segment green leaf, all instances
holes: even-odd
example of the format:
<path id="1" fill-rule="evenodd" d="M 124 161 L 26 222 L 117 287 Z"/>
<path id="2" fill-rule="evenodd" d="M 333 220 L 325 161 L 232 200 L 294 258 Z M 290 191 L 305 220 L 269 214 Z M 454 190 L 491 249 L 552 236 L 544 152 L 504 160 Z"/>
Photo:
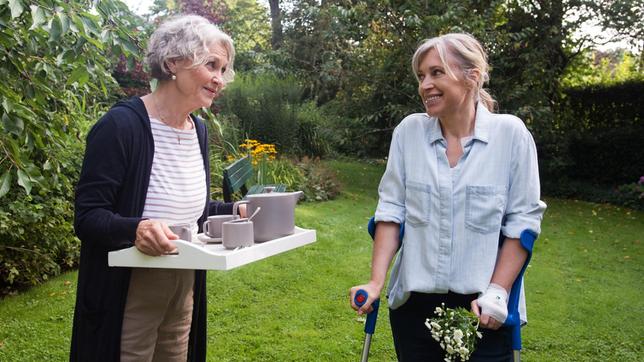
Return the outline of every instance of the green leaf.
<path id="1" fill-rule="evenodd" d="M 9 0 L 9 4 L 11 11 L 11 15 L 12 19 L 16 18 L 20 16 L 24 10 L 21 0 Z"/>
<path id="2" fill-rule="evenodd" d="M 13 108 L 13 104 L 9 99 L 5 98 L 6 99 L 3 99 L 2 105 L 6 112 L 7 113 L 11 113 L 14 107 Z"/>
<path id="3" fill-rule="evenodd" d="M 2 141 L 8 146 L 9 155 L 10 154 L 12 159 L 16 165 L 16 166 L 20 167 L 22 164 L 21 155 L 21 151 L 19 146 L 15 140 L 11 138 L 6 138 Z"/>
<path id="4" fill-rule="evenodd" d="M 70 21 L 66 14 L 61 12 L 57 14 L 57 15 L 60 20 L 61 24 L 61 35 L 64 35 L 69 29 L 70 25 Z"/>
<path id="5" fill-rule="evenodd" d="M 67 81 L 67 85 L 70 85 L 74 83 L 74 82 L 78 82 L 79 85 L 82 85 L 86 83 L 89 79 L 89 74 L 87 68 L 83 66 L 80 66 L 75 69 Z"/>
<path id="6" fill-rule="evenodd" d="M 32 187 L 31 181 L 29 175 L 26 174 L 23 170 L 19 169 L 18 169 L 17 173 L 18 177 L 18 184 L 25 189 L 26 193 L 30 194 Z"/>
<path id="7" fill-rule="evenodd" d="M 6 132 L 15 134 L 20 135 L 24 129 L 24 121 L 19 117 L 15 115 L 11 117 L 5 112 L 2 117 L 3 126 Z"/>
<path id="8" fill-rule="evenodd" d="M 32 30 L 36 28 L 45 23 L 46 23 L 45 13 L 44 13 L 43 9 L 36 5 L 31 5 L 32 25 L 28 30 Z"/>
<path id="9" fill-rule="evenodd" d="M 83 35 L 83 38 L 88 42 L 95 46 L 97 49 L 102 50 L 104 49 L 103 44 L 99 41 L 87 35 Z"/>
<path id="10" fill-rule="evenodd" d="M 129 53 L 134 54 L 138 54 L 139 52 L 139 48 L 128 39 L 126 38 L 121 38 L 121 43 L 122 45 Z"/>
<path id="11" fill-rule="evenodd" d="M 87 33 L 91 33 L 98 34 L 100 26 L 99 26 L 95 16 L 91 15 L 90 13 L 84 12 L 83 12 L 80 18 L 85 27 Z"/>
<path id="12" fill-rule="evenodd" d="M 62 26 L 61 21 L 59 17 L 53 17 L 50 21 L 50 28 L 49 32 L 50 36 L 49 41 L 52 42 L 56 42 L 59 40 L 62 33 Z"/>
<path id="13" fill-rule="evenodd" d="M 6 170 L 5 172 L 0 179 L 0 198 L 4 196 L 10 189 L 11 181 L 11 174 L 10 170 Z"/>
<path id="14" fill-rule="evenodd" d="M 80 33 L 85 34 L 85 27 L 82 21 L 77 15 L 73 14 L 71 16 L 73 22 Z"/>

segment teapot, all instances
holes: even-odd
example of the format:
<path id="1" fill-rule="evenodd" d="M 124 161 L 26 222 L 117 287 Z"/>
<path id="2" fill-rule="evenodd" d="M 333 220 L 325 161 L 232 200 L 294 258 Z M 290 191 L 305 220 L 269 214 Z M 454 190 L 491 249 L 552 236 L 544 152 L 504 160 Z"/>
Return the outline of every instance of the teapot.
<path id="1" fill-rule="evenodd" d="M 293 234 L 295 229 L 294 216 L 294 211 L 296 203 L 303 194 L 303 191 L 289 192 L 272 192 L 272 188 L 266 187 L 262 193 L 246 195 L 246 199 L 237 203 L 247 203 L 247 213 L 252 214 L 260 207 L 262 211 L 253 218 L 254 229 L 254 238 L 255 242 L 263 242 Z"/>

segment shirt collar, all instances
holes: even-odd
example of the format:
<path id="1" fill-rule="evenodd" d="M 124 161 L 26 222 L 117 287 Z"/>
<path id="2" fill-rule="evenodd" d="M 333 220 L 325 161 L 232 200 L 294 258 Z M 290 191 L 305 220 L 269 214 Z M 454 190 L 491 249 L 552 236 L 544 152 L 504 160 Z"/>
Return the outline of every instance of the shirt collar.
<path id="1" fill-rule="evenodd" d="M 428 131 L 429 137 L 429 143 L 432 144 L 437 141 L 442 140 L 444 140 L 441 129 L 440 124 L 437 118 L 435 117 L 431 117 L 427 116 L 430 118 L 430 125 Z"/>
<path id="2" fill-rule="evenodd" d="M 481 141 L 488 144 L 489 136 L 489 128 L 491 120 L 491 113 L 483 104 L 479 102 L 476 109 L 474 134 L 472 135 L 472 139 Z M 440 140 L 444 140 L 438 119 L 434 117 L 429 118 L 435 121 L 430 123 L 430 126 L 428 131 L 430 144 Z"/>
<path id="3" fill-rule="evenodd" d="M 480 102 L 477 104 L 477 108 L 475 120 L 475 127 L 473 137 L 473 139 L 479 140 L 483 142 L 488 143 L 489 137 L 489 128 L 491 120 L 491 114 L 489 110 Z"/>

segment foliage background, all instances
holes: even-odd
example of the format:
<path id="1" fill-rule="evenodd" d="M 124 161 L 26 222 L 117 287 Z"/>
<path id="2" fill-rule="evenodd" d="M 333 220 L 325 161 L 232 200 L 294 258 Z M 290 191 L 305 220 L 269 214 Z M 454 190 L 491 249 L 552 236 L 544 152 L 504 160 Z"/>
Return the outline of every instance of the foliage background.
<path id="1" fill-rule="evenodd" d="M 0 295 L 21 286 L 34 285 L 77 263 L 79 246 L 71 228 L 74 186 L 79 170 L 84 147 L 84 135 L 88 128 L 122 92 L 111 75 L 113 65 L 120 56 L 127 58 L 140 55 L 138 40 L 133 32 L 134 18 L 122 2 L 114 1 L 33 1 L 26 3 L 16 0 L 9 1 L 3 0 L 0 5 L 0 77 L 4 80 L 0 85 L 0 200 Z"/>

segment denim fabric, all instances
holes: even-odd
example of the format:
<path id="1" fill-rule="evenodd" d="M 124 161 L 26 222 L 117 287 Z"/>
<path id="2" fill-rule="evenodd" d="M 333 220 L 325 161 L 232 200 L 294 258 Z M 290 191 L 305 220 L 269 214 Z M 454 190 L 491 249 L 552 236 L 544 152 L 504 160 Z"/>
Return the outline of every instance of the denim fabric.
<path id="1" fill-rule="evenodd" d="M 541 201 L 536 148 L 532 137 L 522 121 L 514 116 L 490 113 L 483 105 L 478 104 L 473 136 L 461 140 L 465 152 L 455 167 L 450 168 L 446 153 L 447 146 L 437 119 L 424 114 L 413 114 L 405 118 L 394 131 L 386 170 L 379 185 L 379 200 L 375 216 L 376 222 L 386 221 L 406 224 L 404 240 L 392 268 L 388 290 L 390 308 L 396 309 L 406 301 L 411 291 L 426 293 L 446 293 L 450 291 L 461 294 L 483 293 L 489 284 L 497 256 L 499 232 L 510 238 L 518 238 L 525 228 L 540 233 L 540 224 L 546 205 Z M 525 321 L 525 311 L 522 307 L 522 316 Z"/>

